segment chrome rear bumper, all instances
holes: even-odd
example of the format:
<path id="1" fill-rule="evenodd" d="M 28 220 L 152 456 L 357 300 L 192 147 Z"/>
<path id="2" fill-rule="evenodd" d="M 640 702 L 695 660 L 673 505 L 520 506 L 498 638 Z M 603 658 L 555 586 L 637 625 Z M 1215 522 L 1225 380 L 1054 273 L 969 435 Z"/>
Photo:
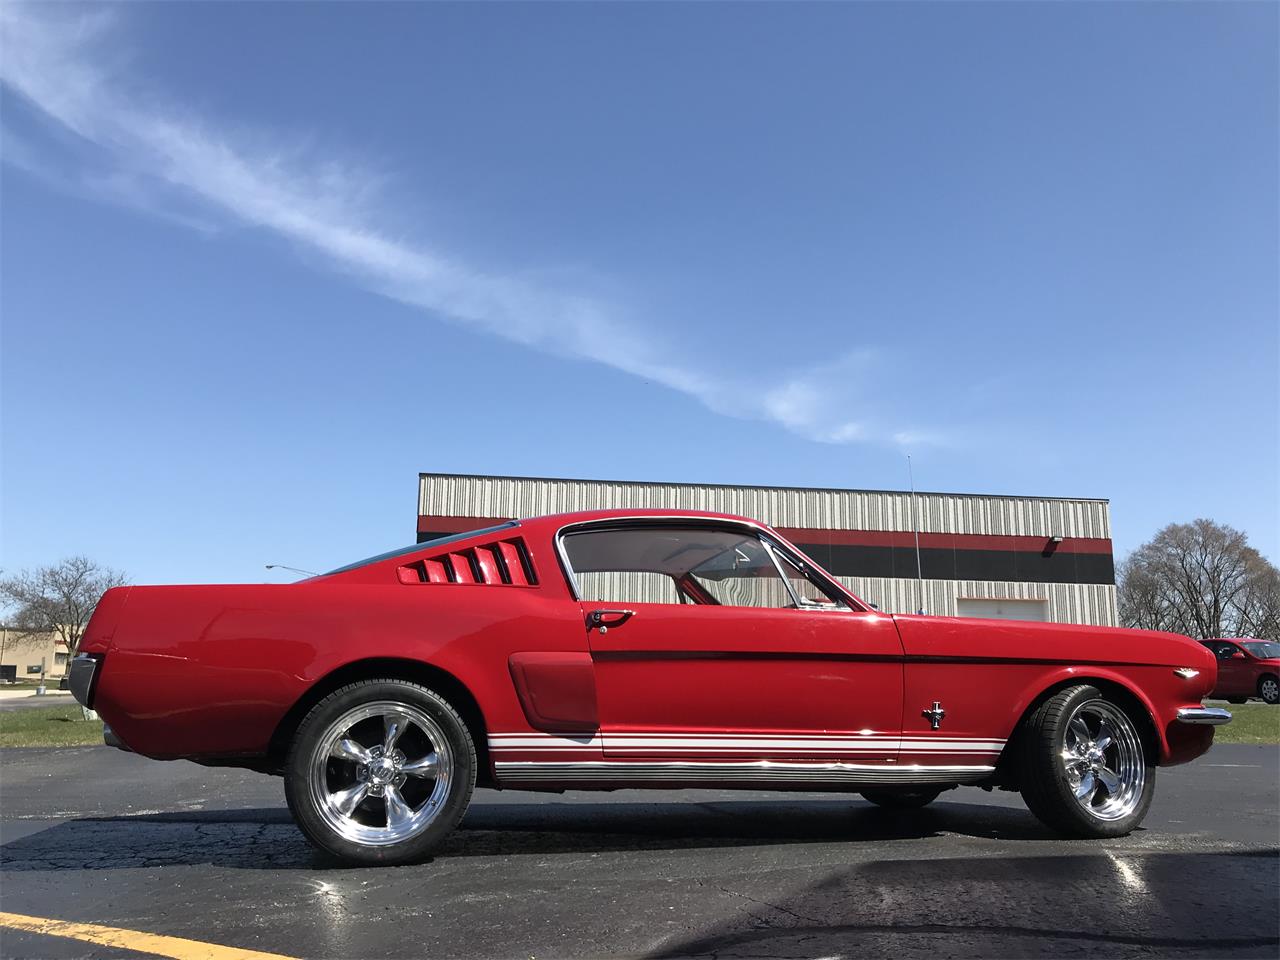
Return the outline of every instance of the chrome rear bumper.
<path id="1" fill-rule="evenodd" d="M 1223 708 L 1203 707 L 1194 707 L 1180 708 L 1177 713 L 1177 720 L 1184 723 L 1215 726 L 1229 723 L 1232 719 L 1232 714 Z"/>

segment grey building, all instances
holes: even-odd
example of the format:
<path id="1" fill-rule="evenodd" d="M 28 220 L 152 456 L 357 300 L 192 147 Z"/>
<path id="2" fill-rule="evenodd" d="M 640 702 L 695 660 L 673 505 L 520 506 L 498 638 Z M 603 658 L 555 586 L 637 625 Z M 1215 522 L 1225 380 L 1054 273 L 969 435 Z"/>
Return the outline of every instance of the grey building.
<path id="1" fill-rule="evenodd" d="M 778 530 L 858 595 L 886 611 L 1008 618 L 1100 625 L 1117 624 L 1115 581 L 1108 500 L 943 493 L 670 483 L 423 473 L 419 476 L 418 541 L 523 517 L 603 508 L 686 509 L 732 513 L 760 520 Z"/>

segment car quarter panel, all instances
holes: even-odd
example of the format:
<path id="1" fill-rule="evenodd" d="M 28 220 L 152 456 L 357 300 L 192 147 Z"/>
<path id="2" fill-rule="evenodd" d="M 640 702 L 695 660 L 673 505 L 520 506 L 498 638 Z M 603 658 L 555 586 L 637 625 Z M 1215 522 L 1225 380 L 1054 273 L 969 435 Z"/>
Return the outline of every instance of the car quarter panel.
<path id="1" fill-rule="evenodd" d="M 1103 681 L 1119 685 L 1141 704 L 1152 722 L 1163 765 L 1185 762 L 1204 752 L 1212 741 L 1212 729 L 1177 722 L 1178 708 L 1198 705 L 1213 686 L 1217 672 L 1213 656 L 1194 642 L 1174 634 L 1030 622 L 911 616 L 895 616 L 907 659 L 904 686 L 904 738 L 928 733 L 931 721 L 922 713 L 938 700 L 947 714 L 941 726 L 955 736 L 983 736 L 1009 740 L 1027 709 L 1049 688 L 1072 682 Z M 1193 668 L 1198 674 L 1188 680 L 1174 672 L 1181 668 Z"/>
<path id="2" fill-rule="evenodd" d="M 94 706 L 129 748 L 154 758 L 254 756 L 264 754 L 280 720 L 313 685 L 336 670 L 360 660 L 383 658 L 426 662 L 455 676 L 477 699 L 488 730 L 521 730 L 529 728 L 507 668 L 511 656 L 524 650 L 586 652 L 586 639 L 576 604 L 554 589 L 466 584 L 343 583 L 320 579 L 297 584 L 205 587 L 133 587 L 110 640 L 97 646 L 105 655 Z"/>

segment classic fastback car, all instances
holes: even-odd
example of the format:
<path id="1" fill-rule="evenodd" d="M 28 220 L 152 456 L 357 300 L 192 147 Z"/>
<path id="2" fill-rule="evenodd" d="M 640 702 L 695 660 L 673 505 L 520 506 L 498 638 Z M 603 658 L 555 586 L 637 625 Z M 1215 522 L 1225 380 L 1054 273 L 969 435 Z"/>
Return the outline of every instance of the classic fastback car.
<path id="1" fill-rule="evenodd" d="M 289 585 L 122 587 L 104 594 L 71 668 L 73 693 L 106 720 L 108 742 L 150 757 L 253 768 L 283 775 L 287 801 L 300 828 L 319 847 L 351 862 L 399 863 L 423 857 L 458 823 L 476 786 L 532 790 L 698 787 L 852 791 L 889 808 L 923 806 L 944 790 L 963 785 L 1019 790 L 1036 816 L 1063 834 L 1080 837 L 1122 836 L 1140 823 L 1152 799 L 1156 766 L 1182 763 L 1203 754 L 1230 713 L 1200 704 L 1217 677 L 1213 654 L 1182 636 L 1119 629 L 883 614 L 854 596 L 780 535 L 748 519 L 703 513 L 601 511 L 525 520 L 412 546 Z"/>

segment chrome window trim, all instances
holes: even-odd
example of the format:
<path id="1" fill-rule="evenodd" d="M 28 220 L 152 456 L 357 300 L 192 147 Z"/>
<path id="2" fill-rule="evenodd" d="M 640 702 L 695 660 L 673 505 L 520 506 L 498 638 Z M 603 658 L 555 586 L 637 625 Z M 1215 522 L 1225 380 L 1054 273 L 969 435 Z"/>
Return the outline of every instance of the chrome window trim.
<path id="1" fill-rule="evenodd" d="M 689 524 L 701 526 L 737 528 L 754 534 L 766 544 L 780 550 L 806 576 L 815 575 L 845 601 L 846 609 L 833 612 L 860 613 L 877 612 L 832 577 L 819 565 L 808 559 L 804 554 L 774 531 L 754 521 L 710 516 L 678 515 L 651 515 L 647 514 L 570 522 L 558 528 L 553 538 L 556 550 L 570 595 L 575 602 L 583 602 L 576 583 L 576 576 L 564 545 L 564 538 L 569 534 L 598 528 L 623 527 L 634 525 L 649 526 L 679 526 Z M 811 610 L 809 606 L 801 606 L 797 609 Z"/>
<path id="2" fill-rule="evenodd" d="M 767 538 L 761 537 L 760 541 L 771 561 L 778 576 L 791 599 L 795 609 L 804 609 L 803 605 L 800 600 L 788 577 L 784 574 L 773 545 Z"/>

